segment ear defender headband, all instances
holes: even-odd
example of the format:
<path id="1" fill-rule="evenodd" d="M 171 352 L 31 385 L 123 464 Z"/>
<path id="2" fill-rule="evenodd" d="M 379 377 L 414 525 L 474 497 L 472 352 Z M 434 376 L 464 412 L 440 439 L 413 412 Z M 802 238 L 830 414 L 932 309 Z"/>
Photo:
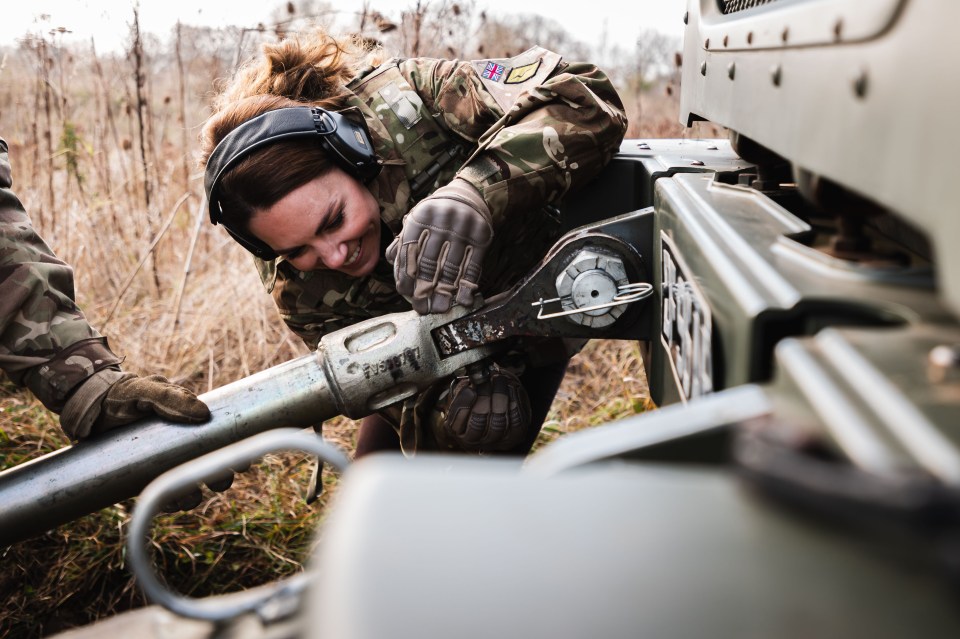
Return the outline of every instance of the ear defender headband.
<path id="1" fill-rule="evenodd" d="M 220 200 L 219 188 L 221 179 L 245 157 L 265 146 L 287 140 L 315 137 L 320 146 L 337 166 L 359 181 L 367 183 L 379 174 L 382 164 L 373 149 L 373 144 L 365 127 L 338 113 L 315 107 L 304 106 L 283 108 L 270 111 L 246 121 L 226 135 L 216 147 L 207 161 L 205 173 L 205 188 L 211 223 L 215 225 L 222 223 L 223 212 Z M 237 242 L 260 259 L 274 260 L 278 256 L 267 244 L 254 237 L 224 223 L 224 227 Z"/>

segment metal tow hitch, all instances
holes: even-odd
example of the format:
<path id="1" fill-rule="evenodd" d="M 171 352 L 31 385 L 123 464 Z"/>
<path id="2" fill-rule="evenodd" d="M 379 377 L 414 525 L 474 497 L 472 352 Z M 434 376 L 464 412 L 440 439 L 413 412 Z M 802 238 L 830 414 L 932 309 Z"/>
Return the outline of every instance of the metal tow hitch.
<path id="1" fill-rule="evenodd" d="M 441 353 L 449 355 L 496 343 L 514 337 L 542 337 L 632 339 L 650 339 L 654 319 L 646 305 L 637 303 L 651 296 L 654 292 L 644 254 L 651 245 L 653 209 L 644 209 L 575 230 L 562 237 L 529 276 L 509 291 L 488 300 L 484 307 L 435 329 L 433 333 Z"/>

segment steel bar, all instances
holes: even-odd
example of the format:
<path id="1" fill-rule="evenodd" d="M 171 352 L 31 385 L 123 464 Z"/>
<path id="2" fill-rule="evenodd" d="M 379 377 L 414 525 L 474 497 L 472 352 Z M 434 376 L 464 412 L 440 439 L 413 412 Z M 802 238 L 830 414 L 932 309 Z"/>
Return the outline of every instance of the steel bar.
<path id="1" fill-rule="evenodd" d="M 420 316 L 413 311 L 367 320 L 324 336 L 316 353 L 300 357 L 201 395 L 212 411 L 212 420 L 200 426 L 177 425 L 158 419 L 143 420 L 65 448 L 0 473 L 0 548 L 136 495 L 156 476 L 189 460 L 267 430 L 282 427 L 308 427 L 340 414 L 362 417 L 423 390 L 432 383 L 491 353 L 483 347 L 445 358 L 440 355 L 432 336 L 433 329 L 467 312 L 458 306 L 448 314 Z"/>
<path id="2" fill-rule="evenodd" d="M 10 544 L 136 495 L 153 479 L 163 472 L 199 456 L 268 429 L 286 426 L 305 427 L 336 415 L 337 409 L 317 355 L 312 353 L 216 389 L 201 396 L 211 409 L 213 419 L 200 426 L 177 425 L 158 419 L 147 419 L 65 448 L 0 473 L 0 546 Z"/>

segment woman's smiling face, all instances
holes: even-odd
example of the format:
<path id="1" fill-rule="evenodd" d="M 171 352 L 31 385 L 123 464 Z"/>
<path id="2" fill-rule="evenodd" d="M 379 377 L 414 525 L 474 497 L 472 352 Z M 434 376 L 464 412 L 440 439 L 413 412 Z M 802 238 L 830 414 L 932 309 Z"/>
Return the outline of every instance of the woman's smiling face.
<path id="1" fill-rule="evenodd" d="M 293 190 L 270 207 L 258 210 L 249 221 L 249 231 L 268 245 L 295 268 L 302 271 L 325 269 L 338 271 L 357 277 L 369 274 L 375 268 L 380 256 L 380 222 L 378 202 L 363 184 L 338 168 L 333 167 L 322 175 Z"/>

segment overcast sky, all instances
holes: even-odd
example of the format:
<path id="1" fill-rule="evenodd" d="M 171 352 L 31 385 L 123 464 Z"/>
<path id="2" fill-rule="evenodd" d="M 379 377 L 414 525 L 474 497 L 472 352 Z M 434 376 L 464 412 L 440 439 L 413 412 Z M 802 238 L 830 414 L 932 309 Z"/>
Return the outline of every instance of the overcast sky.
<path id="1" fill-rule="evenodd" d="M 574 37 L 593 46 L 606 35 L 606 42 L 631 47 L 641 29 L 653 28 L 681 38 L 683 29 L 682 18 L 687 0 L 523 0 L 473 0 L 474 5 L 501 19 L 530 13 L 544 15 L 557 21 Z M 133 0 L 6 0 L 0 14 L 0 44 L 9 44 L 26 33 L 44 32 L 51 28 L 64 27 L 72 32 L 71 37 L 88 42 L 93 37 L 100 52 L 121 48 L 126 40 L 132 15 Z M 252 26 L 268 20 L 273 8 L 284 3 L 280 0 L 140 0 L 140 18 L 142 30 L 167 36 L 178 19 L 185 24 L 201 26 Z M 367 0 L 367 5 L 394 19 L 398 19 L 402 10 L 412 8 L 417 0 Z M 345 13 L 356 12 L 363 6 L 364 0 L 333 0 L 332 4 Z M 441 0 L 422 0 L 426 4 L 439 4 Z M 45 13 L 50 19 L 39 19 Z M 466 5 L 472 0 L 461 0 Z"/>

